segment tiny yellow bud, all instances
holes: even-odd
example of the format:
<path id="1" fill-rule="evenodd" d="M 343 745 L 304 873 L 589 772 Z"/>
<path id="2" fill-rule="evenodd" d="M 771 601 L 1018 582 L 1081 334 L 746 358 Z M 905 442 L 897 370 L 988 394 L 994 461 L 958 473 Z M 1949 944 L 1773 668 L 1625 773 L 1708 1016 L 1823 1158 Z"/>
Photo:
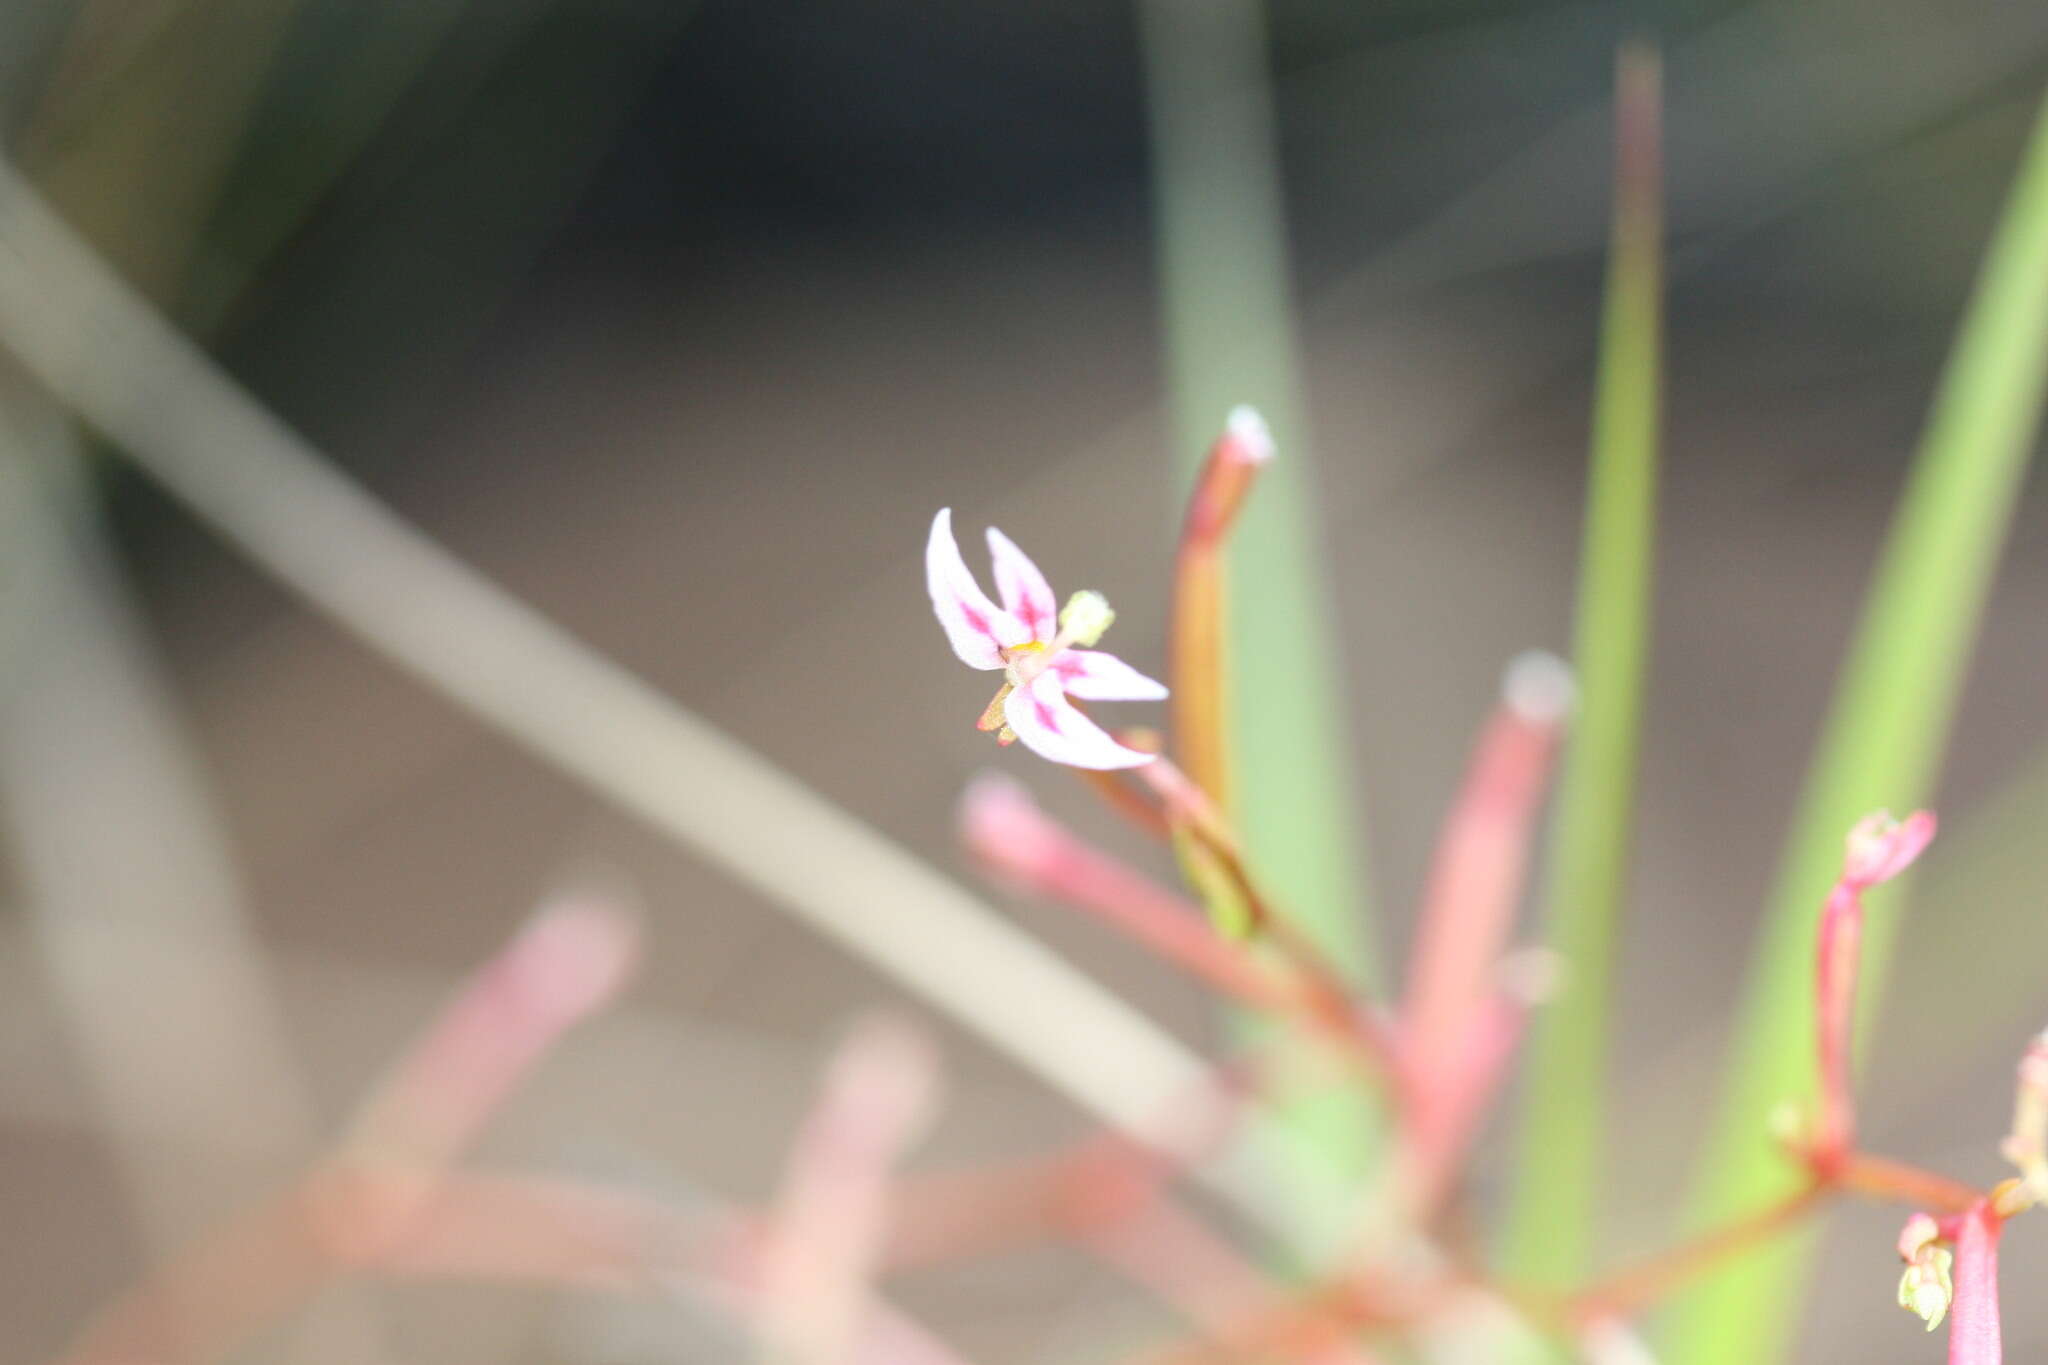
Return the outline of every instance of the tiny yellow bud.
<path id="1" fill-rule="evenodd" d="M 1084 589 L 1072 595 L 1060 614 L 1059 621 L 1061 634 L 1073 643 L 1090 648 L 1098 642 L 1114 620 L 1115 613 L 1102 593 Z"/>
<path id="2" fill-rule="evenodd" d="M 1900 1281 L 1898 1299 L 1899 1305 L 1923 1319 L 1931 1333 L 1942 1321 L 1954 1297 L 1954 1289 L 1951 1274 L 1952 1252 L 1942 1247 L 1927 1247 L 1919 1258 L 1908 1264 Z"/>

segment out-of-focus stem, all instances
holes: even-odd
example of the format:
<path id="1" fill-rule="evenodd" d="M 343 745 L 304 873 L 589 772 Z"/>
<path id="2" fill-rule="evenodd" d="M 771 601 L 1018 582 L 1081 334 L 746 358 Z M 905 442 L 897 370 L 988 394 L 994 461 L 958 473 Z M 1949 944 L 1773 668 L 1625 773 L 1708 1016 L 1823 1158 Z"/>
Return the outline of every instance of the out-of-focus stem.
<path id="1" fill-rule="evenodd" d="M 2001 1155 L 2020 1169 L 2025 1194 L 2034 1204 L 2048 1198 L 2048 1033 L 2040 1033 L 2031 1038 L 2017 1069 L 2013 1118 L 2009 1134 L 2001 1144 Z"/>
<path id="2" fill-rule="evenodd" d="M 279 1196 L 227 1223 L 174 1257 L 101 1316 L 66 1357 L 76 1361 L 156 1361 L 167 1365 L 216 1357 L 342 1271 L 385 1263 L 432 1222 L 451 1160 L 470 1143 L 516 1084 L 567 1026 L 607 1000 L 622 979 L 635 945 L 629 924 L 597 904 L 573 904 L 546 911 L 465 985 L 364 1104 L 345 1142 Z"/>
<path id="3" fill-rule="evenodd" d="M 1448 1181 L 1471 1122 L 1487 1097 L 1473 1088 L 1492 1085 L 1501 1076 L 1500 968 L 1512 927 L 1551 758 L 1572 697 L 1569 675 L 1560 662 L 1541 655 L 1518 659 L 1509 672 L 1500 702 L 1475 744 L 1465 781 L 1449 813 L 1436 851 L 1417 931 L 1400 1034 L 1410 1102 L 1403 1114 L 1402 1197 L 1418 1215 L 1430 1209 Z M 1519 1035 L 1519 1011 L 1508 1028 Z"/>
<path id="4" fill-rule="evenodd" d="M 381 1242 L 356 1235 L 326 1198 L 301 1185 L 219 1228 L 185 1256 L 160 1268 L 105 1310 L 55 1365 L 125 1365 L 138 1360 L 165 1362 L 217 1359 L 339 1277 L 356 1275 L 501 1283 L 602 1292 L 655 1294 L 701 1286 L 730 1310 L 758 1311 L 758 1272 L 749 1260 L 723 1256 L 718 1230 L 731 1220 L 717 1211 L 681 1211 L 632 1194 L 542 1177 L 450 1171 L 434 1182 L 433 1194 L 401 1240 Z M 959 1365 L 958 1358 L 894 1309 L 881 1305 L 850 1359 L 872 1365 Z M 416 1174 L 398 1168 L 362 1171 L 360 1190 L 370 1208 L 409 1198 L 419 1184 Z M 186 1305 L 207 1304 L 204 1317 L 189 1317 Z"/>
<path id="5" fill-rule="evenodd" d="M 850 1358 L 873 1294 L 871 1285 L 888 1234 L 896 1163 L 925 1130 L 933 1112 L 937 1087 L 935 1051 L 925 1037 L 898 1020 L 871 1020 L 844 1043 L 831 1062 L 817 1101 L 798 1132 L 759 1254 L 761 1307 L 757 1325 L 763 1359 L 773 1365 L 839 1365 Z"/>
<path id="6" fill-rule="evenodd" d="M 1246 866 L 1241 840 L 1223 813 L 1198 784 L 1165 757 L 1136 770 L 1138 777 L 1160 797 L 1168 830 L 1183 831 L 1217 876 L 1228 883 L 1234 898 L 1247 913 L 1246 935 L 1264 941 L 1296 971 L 1313 1007 L 1328 1020 L 1340 1022 L 1344 1030 L 1363 1034 L 1391 1076 L 1400 1073 L 1396 1048 L 1369 999 L 1345 978 L 1324 947 L 1307 928 L 1274 903 Z"/>
<path id="7" fill-rule="evenodd" d="M 1132 868 L 1094 848 L 1040 810 L 1025 791 L 1006 778 L 991 774 L 978 779 L 963 796 L 960 822 L 964 843 L 991 871 L 1027 889 L 1082 910 L 1139 943 L 1159 957 L 1229 997 L 1259 1009 L 1283 1008 L 1294 992 L 1280 975 L 1256 959 L 1243 945 L 1217 934 L 1197 907 Z"/>
<path id="8" fill-rule="evenodd" d="M 1839 883 L 1829 896 L 1823 911 L 1816 959 L 1817 1055 L 1820 1102 L 1816 1146 L 1822 1154 L 1848 1152 L 1855 1142 L 1855 1118 L 1851 1053 L 1863 912 L 1861 898 L 1854 889 Z"/>
<path id="9" fill-rule="evenodd" d="M 343 1147 L 354 1159 L 388 1161 L 420 1168 L 445 1167 L 470 1146 L 497 1110 L 566 1029 L 612 1000 L 638 955 L 638 928 L 633 914 L 596 895 L 572 894 L 546 906 L 464 986 L 360 1108 Z"/>
<path id="10" fill-rule="evenodd" d="M 1830 1161 L 1814 1164 L 1805 1183 L 1765 1208 L 1688 1240 L 1631 1269 L 1604 1278 L 1571 1296 L 1572 1314 L 1583 1319 L 1604 1314 L 1629 1315 L 1652 1304 L 1794 1224 L 1833 1197 L 1846 1193 L 1956 1216 L 1984 1202 L 1984 1193 L 1962 1182 L 1891 1159 L 1852 1151 Z"/>
<path id="11" fill-rule="evenodd" d="M 1845 1158 L 1831 1180 L 1843 1190 L 1864 1196 L 1946 1213 L 1962 1212 L 1983 1197 L 1983 1192 L 1962 1182 L 1888 1158 L 1857 1152 Z"/>
<path id="12" fill-rule="evenodd" d="M 1773 1204 L 1735 1222 L 1707 1232 L 1634 1267 L 1605 1278 L 1570 1297 L 1571 1316 L 1582 1319 L 1613 1315 L 1627 1316 L 1653 1304 L 1712 1267 L 1751 1248 L 1802 1219 L 1835 1192 L 1829 1184 L 1815 1180 Z"/>
<path id="13" fill-rule="evenodd" d="M 1220 934 L 1195 906 L 1091 845 L 1044 814 L 1020 787 L 993 774 L 979 779 L 962 800 L 961 827 L 966 845 L 993 870 L 1034 891 L 1086 911 L 1237 1002 L 1297 1022 L 1376 1078 L 1388 1077 L 1396 1068 L 1391 1046 L 1370 1016 L 1358 1009 L 1328 976 L 1263 960 L 1246 942 Z"/>
<path id="14" fill-rule="evenodd" d="M 308 1181 L 309 1196 L 334 1211 L 334 1225 L 375 1245 L 400 1240 L 432 1199 L 439 1179 L 469 1149 L 511 1094 L 571 1026 L 608 1003 L 622 986 L 638 955 L 637 923 L 629 912 L 596 895 L 578 894 L 548 905 L 462 986 L 427 1030 L 398 1060 L 359 1108 L 344 1139 Z M 364 1171 L 379 1173 L 365 1184 Z"/>

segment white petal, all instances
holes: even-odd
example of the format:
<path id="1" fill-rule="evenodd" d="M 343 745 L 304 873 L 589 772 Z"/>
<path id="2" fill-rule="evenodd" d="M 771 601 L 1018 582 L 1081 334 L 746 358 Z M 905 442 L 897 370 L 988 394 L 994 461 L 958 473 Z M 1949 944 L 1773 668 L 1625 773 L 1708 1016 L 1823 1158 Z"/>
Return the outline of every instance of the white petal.
<path id="1" fill-rule="evenodd" d="M 1028 748 L 1054 762 L 1092 769 L 1110 769 L 1140 766 L 1152 761 L 1156 756 L 1122 746 L 1068 702 L 1057 675 L 1049 671 L 1010 693 L 1003 711 L 1011 729 Z"/>
<path id="2" fill-rule="evenodd" d="M 990 526 L 987 535 L 999 595 L 1004 607 L 1030 628 L 1036 641 L 1049 642 L 1056 632 L 1058 604 L 1050 585 L 1033 561 L 1000 531 Z"/>
<path id="3" fill-rule="evenodd" d="M 996 606 L 982 591 L 964 562 L 952 532 L 950 509 L 941 509 L 932 523 L 926 558 L 927 583 L 933 608 L 958 658 L 979 670 L 1004 667 L 1001 648 L 1032 640 L 1032 632 L 1012 614 Z"/>
<path id="4" fill-rule="evenodd" d="M 1052 669 L 1060 678 L 1067 693 L 1085 700 L 1114 701 L 1163 700 L 1169 693 L 1164 685 L 1145 675 L 1113 655 L 1100 651 L 1068 649 L 1055 656 Z"/>

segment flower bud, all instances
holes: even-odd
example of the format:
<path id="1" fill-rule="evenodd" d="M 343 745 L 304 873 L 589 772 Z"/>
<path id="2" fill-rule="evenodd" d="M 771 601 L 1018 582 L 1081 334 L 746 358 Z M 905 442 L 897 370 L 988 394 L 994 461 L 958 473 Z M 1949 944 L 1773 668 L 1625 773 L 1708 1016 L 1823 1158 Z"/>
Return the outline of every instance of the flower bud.
<path id="1" fill-rule="evenodd" d="M 1931 1246 L 1924 1249 L 1919 1258 L 1907 1265 L 1900 1282 L 1898 1300 L 1901 1307 L 1921 1318 L 1930 1332 L 1939 1326 L 1955 1296 L 1951 1272 L 1953 1254 L 1945 1248 Z"/>
<path id="2" fill-rule="evenodd" d="M 1226 438 L 1234 444 L 1236 454 L 1249 463 L 1259 465 L 1269 462 L 1275 454 L 1275 445 L 1269 429 L 1262 415 L 1253 406 L 1240 404 L 1232 409 L 1226 418 Z"/>
<path id="3" fill-rule="evenodd" d="M 1922 852 L 1935 833 L 1935 818 L 1929 811 L 1915 812 L 1903 821 L 1895 820 L 1888 811 L 1880 811 L 1862 819 L 1851 831 L 1847 839 L 1842 881 L 1860 890 L 1887 881 L 1903 872 Z"/>
<path id="4" fill-rule="evenodd" d="M 1955 1296 L 1951 1271 L 1953 1256 L 1948 1249 L 1938 1245 L 1939 1229 L 1935 1219 L 1924 1213 L 1916 1213 L 1907 1221 L 1899 1237 L 1898 1252 L 1907 1265 L 1899 1283 L 1898 1302 L 1900 1306 L 1920 1317 L 1932 1332 L 1942 1320 Z"/>

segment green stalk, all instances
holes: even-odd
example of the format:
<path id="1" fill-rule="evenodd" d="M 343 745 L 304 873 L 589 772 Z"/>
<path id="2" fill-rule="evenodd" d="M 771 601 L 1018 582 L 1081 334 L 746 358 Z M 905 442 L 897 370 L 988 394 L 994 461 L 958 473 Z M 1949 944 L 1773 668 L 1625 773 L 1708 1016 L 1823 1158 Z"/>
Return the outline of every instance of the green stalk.
<path id="1" fill-rule="evenodd" d="M 1306 437 L 1263 27 L 1257 0 L 1141 0 L 1138 7 L 1150 105 L 1159 247 L 1175 442 L 1185 486 L 1233 404 L 1252 403 L 1269 419 L 1280 454 L 1264 472 L 1231 538 L 1226 701 L 1234 816 L 1259 879 L 1347 972 L 1363 976 L 1370 967 L 1361 859 L 1363 820 L 1351 779 L 1330 590 L 1319 574 L 1321 544 Z M 1371 1110 L 1355 1095 L 1317 1096 L 1288 1115 L 1294 1131 L 1345 1170 L 1362 1173 L 1373 1144 Z"/>
<path id="2" fill-rule="evenodd" d="M 1902 810 L 1925 803 L 1933 788 L 1967 661 L 2040 417 L 2048 357 L 2048 107 L 2043 107 L 1958 333 L 1808 780 L 1734 1036 L 1725 1093 L 1690 1213 L 1700 1225 L 1762 1205 L 1797 1178 L 1766 1137 L 1767 1115 L 1779 1102 L 1811 1095 L 1813 1078 L 1811 963 L 1815 914 L 1840 862 L 1843 835 L 1856 818 L 1879 806 Z M 1788 1341 L 1812 1240 L 1810 1234 L 1747 1258 L 1689 1291 L 1675 1307 L 1664 1358 L 1673 1365 L 1755 1364 L 1779 1358 Z M 1902 904 L 1896 893 L 1879 893 L 1867 920 L 1862 977 L 1865 1012 L 1883 988 Z"/>
<path id="3" fill-rule="evenodd" d="M 1569 987 L 1557 1004 L 1539 1014 L 1504 1251 L 1509 1270 L 1530 1282 L 1565 1285 L 1582 1278 L 1595 1219 L 1615 947 L 1626 883 L 1650 624 L 1660 408 L 1662 269 L 1659 58 L 1651 47 L 1629 45 L 1618 56 L 1613 224 L 1592 427 L 1591 462 L 1579 582 L 1574 662 L 1581 693 L 1560 787 L 1546 899 L 1550 941 L 1568 963 Z"/>

